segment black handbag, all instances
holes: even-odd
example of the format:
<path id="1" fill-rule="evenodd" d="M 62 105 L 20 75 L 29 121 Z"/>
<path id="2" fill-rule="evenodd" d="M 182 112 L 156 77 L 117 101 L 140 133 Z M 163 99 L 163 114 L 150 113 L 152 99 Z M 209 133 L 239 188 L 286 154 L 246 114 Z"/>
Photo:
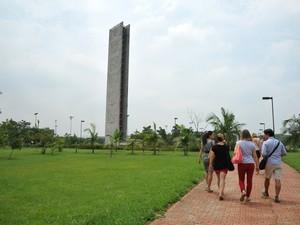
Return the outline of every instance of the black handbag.
<path id="1" fill-rule="evenodd" d="M 268 159 L 275 151 L 278 147 L 280 143 L 280 141 L 278 141 L 278 143 L 271 153 L 267 156 L 263 157 L 264 158 L 260 161 L 259 165 L 259 169 L 261 170 L 264 170 L 266 166 Z"/>
<path id="2" fill-rule="evenodd" d="M 227 166 L 229 171 L 234 171 L 234 169 L 235 169 L 233 164 L 231 160 L 231 158 L 228 150 L 227 157 Z"/>

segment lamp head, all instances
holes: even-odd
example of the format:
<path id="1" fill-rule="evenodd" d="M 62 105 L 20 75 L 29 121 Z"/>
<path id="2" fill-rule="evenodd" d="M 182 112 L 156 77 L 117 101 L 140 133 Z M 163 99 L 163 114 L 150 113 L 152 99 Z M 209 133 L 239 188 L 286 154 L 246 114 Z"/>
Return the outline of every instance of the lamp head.
<path id="1" fill-rule="evenodd" d="M 263 100 L 268 100 L 273 99 L 273 97 L 262 97 Z"/>

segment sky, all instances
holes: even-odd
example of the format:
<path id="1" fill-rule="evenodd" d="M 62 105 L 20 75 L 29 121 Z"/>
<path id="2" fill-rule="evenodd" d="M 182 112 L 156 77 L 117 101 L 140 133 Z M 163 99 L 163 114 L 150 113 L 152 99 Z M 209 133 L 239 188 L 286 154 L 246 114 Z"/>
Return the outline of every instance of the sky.
<path id="1" fill-rule="evenodd" d="M 58 133 L 62 135 L 70 131 L 70 115 L 74 116 L 72 123 L 72 131 L 79 136 L 80 130 L 80 121 L 84 119 L 83 128 L 88 127 L 90 123 L 95 123 L 99 134 L 104 136 L 109 29 L 121 21 L 131 26 L 130 43 L 129 76 L 128 128 L 130 133 L 154 122 L 169 131 L 174 124 L 174 117 L 178 118 L 177 123 L 189 126 L 191 112 L 199 115 L 202 121 L 199 127 L 209 129 L 206 122 L 207 117 L 212 112 L 220 116 L 221 106 L 235 114 L 238 122 L 247 124 L 243 127 L 257 133 L 262 126 L 258 123 L 264 122 L 268 128 L 272 126 L 271 101 L 263 101 L 262 96 L 274 96 L 275 128 L 277 132 L 281 129 L 283 120 L 300 114 L 300 0 L 212 0 L 206 1 L 194 0 L 112 0 L 108 1 L 100 0 L 0 0 L 0 93 L 0 121 L 8 119 L 25 120 L 34 124 L 34 113 L 38 112 L 39 126 L 53 128 L 56 119 Z"/>

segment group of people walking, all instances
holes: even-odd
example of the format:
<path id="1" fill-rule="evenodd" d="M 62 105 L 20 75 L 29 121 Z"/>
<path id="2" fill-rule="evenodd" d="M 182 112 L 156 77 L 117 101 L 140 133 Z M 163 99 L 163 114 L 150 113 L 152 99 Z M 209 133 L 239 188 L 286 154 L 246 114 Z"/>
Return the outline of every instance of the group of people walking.
<path id="1" fill-rule="evenodd" d="M 206 172 L 205 177 L 207 185 L 206 192 L 213 192 L 211 185 L 214 172 L 217 176 L 218 192 L 218 196 L 219 200 L 224 200 L 224 191 L 227 172 L 234 170 L 233 162 L 237 164 L 239 186 L 241 191 L 240 202 L 249 202 L 252 189 L 252 185 L 254 170 L 258 176 L 260 174 L 259 163 L 261 156 L 264 158 L 268 157 L 264 173 L 265 179 L 262 195 L 263 198 L 269 198 L 269 186 L 271 177 L 273 176 L 275 180 L 275 196 L 274 200 L 277 204 L 280 202 L 279 197 L 281 186 L 281 157 L 287 154 L 285 147 L 281 142 L 274 137 L 274 133 L 272 129 L 265 129 L 263 137 L 261 140 L 256 134 L 250 134 L 249 130 L 246 129 L 241 132 L 240 140 L 236 142 L 233 157 L 230 156 L 230 149 L 225 139 L 223 134 L 215 134 L 211 131 L 206 132 L 203 136 L 200 152 L 199 162 L 202 161 Z M 237 157 L 239 153 L 241 156 L 238 162 L 233 159 Z"/>

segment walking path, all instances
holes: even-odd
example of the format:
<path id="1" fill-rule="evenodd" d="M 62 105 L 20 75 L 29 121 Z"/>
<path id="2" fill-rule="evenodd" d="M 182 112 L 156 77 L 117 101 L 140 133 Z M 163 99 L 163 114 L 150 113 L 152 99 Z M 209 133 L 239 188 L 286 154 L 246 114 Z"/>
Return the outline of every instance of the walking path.
<path id="1" fill-rule="evenodd" d="M 282 188 L 280 196 L 281 203 L 274 203 L 273 199 L 275 190 L 274 179 L 271 180 L 270 189 L 270 199 L 263 199 L 260 197 L 263 186 L 264 179 L 263 175 L 254 175 L 254 180 L 251 198 L 251 202 L 241 204 L 239 200 L 240 194 L 238 183 L 237 169 L 233 172 L 229 172 L 226 179 L 225 194 L 225 201 L 219 201 L 218 198 L 215 174 L 212 188 L 215 192 L 211 193 L 204 191 L 206 183 L 202 182 L 194 188 L 178 202 L 171 206 L 163 217 L 154 221 L 149 225 L 300 225 L 300 174 L 286 164 L 283 164 L 282 183 Z"/>

